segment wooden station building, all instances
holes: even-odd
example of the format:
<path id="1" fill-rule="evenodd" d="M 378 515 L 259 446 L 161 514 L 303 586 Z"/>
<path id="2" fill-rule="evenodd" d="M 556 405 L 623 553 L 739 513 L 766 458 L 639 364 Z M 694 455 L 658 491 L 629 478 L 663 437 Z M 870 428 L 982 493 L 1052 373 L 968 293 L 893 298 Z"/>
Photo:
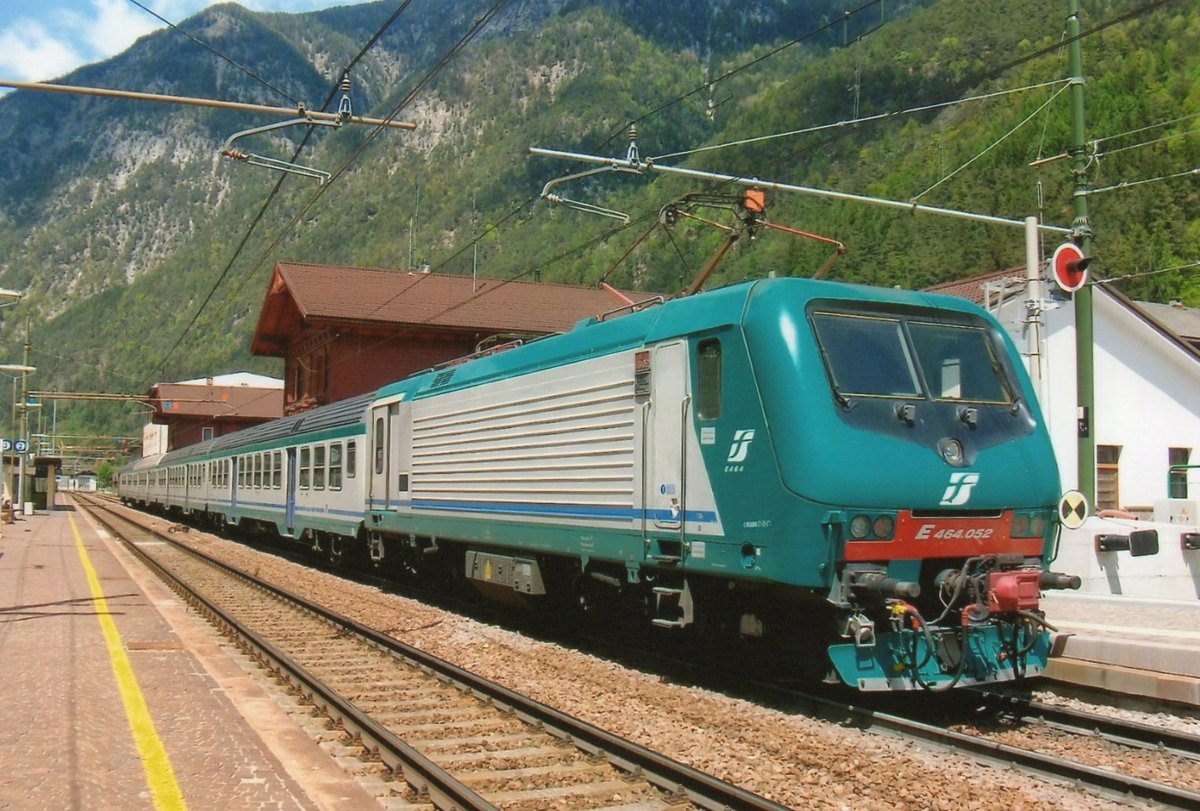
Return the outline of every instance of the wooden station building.
<path id="1" fill-rule="evenodd" d="M 250 347 L 252 354 L 284 358 L 284 414 L 293 413 L 367 392 L 413 373 L 476 352 L 482 344 L 525 340 L 570 329 L 578 320 L 622 307 L 621 299 L 605 290 L 564 285 L 342 266 L 279 262 L 274 269 Z M 646 298 L 646 294 L 628 294 L 632 298 Z"/>

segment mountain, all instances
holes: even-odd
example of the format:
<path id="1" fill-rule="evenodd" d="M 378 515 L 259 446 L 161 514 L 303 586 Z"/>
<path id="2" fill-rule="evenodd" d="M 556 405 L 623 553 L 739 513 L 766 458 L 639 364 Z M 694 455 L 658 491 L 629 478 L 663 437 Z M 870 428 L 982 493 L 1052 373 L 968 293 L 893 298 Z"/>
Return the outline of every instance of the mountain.
<path id="1" fill-rule="evenodd" d="M 328 185 L 290 175 L 271 199 L 277 174 L 218 156 L 230 134 L 274 121 L 239 112 L 19 91 L 0 99 L 0 285 L 29 293 L 19 306 L 0 309 L 4 359 L 18 360 L 29 323 L 37 389 L 140 392 L 155 382 L 243 369 L 279 374 L 277 360 L 250 358 L 245 350 L 276 258 L 472 273 L 477 234 L 479 273 L 592 284 L 617 263 L 667 201 L 690 192 L 729 193 L 731 188 L 670 177 L 596 176 L 557 189 L 563 194 L 632 215 L 631 226 L 536 201 L 547 180 L 583 167 L 528 155 L 528 146 L 623 156 L 628 123 L 635 120 L 643 158 L 1003 90 L 1043 85 L 1066 75 L 1062 50 L 1022 63 L 1021 59 L 1061 41 L 1066 3 L 880 2 L 847 17 L 835 2 L 692 0 L 668 5 L 631 0 L 531 0 L 513 3 L 427 83 L 423 81 L 489 6 L 466 0 L 416 0 L 354 67 L 352 96 L 355 114 L 383 117 L 417 91 L 397 117 L 418 124 L 416 131 L 317 128 L 299 162 L 339 173 Z M 1070 225 L 1070 178 L 1065 160 L 1030 169 L 1033 160 L 1065 150 L 1070 116 L 1060 84 L 865 123 L 671 158 L 658 162 L 896 199 L 920 202 L 1020 219 L 1040 211 L 1047 222 Z M 180 26 L 256 74 L 250 76 L 171 30 L 148 35 L 117 57 L 64 76 L 63 83 L 314 109 L 331 97 L 341 71 L 396 8 L 395 0 L 298 15 L 252 13 L 232 3 L 211 7 Z M 1200 141 L 1189 133 L 1200 105 L 1200 10 L 1170 2 L 1091 35 L 1084 41 L 1089 134 L 1108 137 L 1177 118 L 1174 124 L 1100 143 L 1090 177 L 1097 187 L 1166 176 L 1200 165 Z M 772 221 L 841 239 L 848 247 L 830 277 L 912 287 L 1023 263 L 1020 231 L 822 199 L 771 194 Z M 1174 178 L 1094 195 L 1097 269 L 1107 277 L 1186 264 L 1200 253 L 1194 184 Z M 680 288 L 722 238 L 715 229 L 683 224 L 671 238 L 654 233 L 613 274 L 621 284 L 662 291 Z M 808 275 L 830 255 L 826 246 L 766 232 L 739 244 L 716 272 L 712 285 L 775 273 Z M 71 403 L 59 408 L 59 431 L 128 433 L 139 417 L 109 404 Z M 1139 276 L 1121 288 L 1135 295 L 1200 303 L 1200 285 L 1187 270 Z M 287 159 L 305 135 L 300 126 L 239 140 L 237 147 Z M 1133 2 L 1086 1 L 1085 30 L 1138 8 Z"/>

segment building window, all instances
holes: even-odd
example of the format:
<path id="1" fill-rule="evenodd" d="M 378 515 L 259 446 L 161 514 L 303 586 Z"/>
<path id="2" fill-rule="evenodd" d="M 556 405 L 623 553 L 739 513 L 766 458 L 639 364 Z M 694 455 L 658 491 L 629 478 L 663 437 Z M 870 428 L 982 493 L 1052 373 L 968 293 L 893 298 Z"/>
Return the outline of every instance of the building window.
<path id="1" fill-rule="evenodd" d="M 1188 487 L 1187 480 L 1189 471 L 1185 469 L 1174 469 L 1178 466 L 1185 466 L 1190 464 L 1191 448 L 1169 448 L 1168 455 L 1169 470 L 1168 475 L 1168 498 L 1188 499 Z"/>
<path id="2" fill-rule="evenodd" d="M 1097 460 L 1096 487 L 1097 510 L 1110 509 L 1119 509 L 1120 505 L 1119 488 L 1119 476 L 1118 463 L 1122 448 L 1118 446 L 1099 445 L 1096 449 Z"/>
<path id="3" fill-rule="evenodd" d="M 697 351 L 697 384 L 696 388 L 698 417 L 703 420 L 713 420 L 719 418 L 721 411 L 721 388 L 722 370 L 721 366 L 722 356 L 720 340 L 710 339 L 700 342 Z"/>
<path id="4" fill-rule="evenodd" d="M 203 427 L 202 430 L 202 441 L 211 441 L 214 437 L 214 429 L 211 427 Z"/>

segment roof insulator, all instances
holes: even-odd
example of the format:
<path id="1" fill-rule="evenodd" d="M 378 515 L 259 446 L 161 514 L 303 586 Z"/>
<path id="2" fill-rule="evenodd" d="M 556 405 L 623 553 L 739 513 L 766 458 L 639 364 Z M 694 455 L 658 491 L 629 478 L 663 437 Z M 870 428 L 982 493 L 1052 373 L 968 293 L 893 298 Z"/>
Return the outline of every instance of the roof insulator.
<path id="1" fill-rule="evenodd" d="M 344 74 L 341 80 L 340 85 L 342 96 L 339 105 L 338 114 L 343 122 L 348 121 L 352 115 L 352 109 L 350 96 L 351 88 L 351 80 L 349 74 Z"/>

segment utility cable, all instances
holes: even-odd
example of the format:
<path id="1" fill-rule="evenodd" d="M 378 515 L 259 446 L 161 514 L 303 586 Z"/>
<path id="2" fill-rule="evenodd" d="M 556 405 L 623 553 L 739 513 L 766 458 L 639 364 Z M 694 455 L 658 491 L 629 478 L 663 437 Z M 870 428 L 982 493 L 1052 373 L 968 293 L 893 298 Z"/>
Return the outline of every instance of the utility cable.
<path id="1" fill-rule="evenodd" d="M 655 162 L 672 158 L 801 135 L 853 126 L 970 103 L 1061 84 L 1066 85 L 1067 80 L 1059 79 L 1026 86 L 947 101 L 938 102 L 830 123 L 748 138 L 655 156 L 649 160 Z"/>
<path id="2" fill-rule="evenodd" d="M 129 0 L 129 2 L 137 6 L 166 25 L 173 30 L 183 35 L 214 55 L 223 60 L 294 104 L 299 105 L 299 101 L 286 92 L 262 77 L 250 69 L 170 21 L 137 0 Z"/>
<path id="3" fill-rule="evenodd" d="M 1185 177 L 1193 177 L 1200 176 L 1200 168 L 1192 169 L 1152 178 L 1130 181 L 1123 181 L 1119 183 L 1089 190 L 1089 194 L 1096 194 L 1123 190 L 1137 186 Z"/>
<path id="4" fill-rule="evenodd" d="M 1094 139 L 1094 143 L 1099 144 L 1108 141 L 1139 134 L 1155 129 L 1158 129 L 1195 118 L 1200 116 L 1200 111 L 1186 115 L 1144 126 L 1138 128 L 1115 134 Z"/>
<path id="5" fill-rule="evenodd" d="M 1195 261 L 1184 264 L 1165 268 L 1150 270 L 1122 275 L 1103 279 L 1098 279 L 1093 283 L 1100 284 L 1107 284 L 1122 281 L 1126 279 L 1136 278 L 1164 273 L 1190 269 L 1200 267 L 1200 261 Z"/>
<path id="6" fill-rule="evenodd" d="M 1182 132 L 1169 134 L 1155 139 L 1095 153 L 1093 157 L 1097 159 L 1148 146 L 1168 141 L 1200 131 L 1200 128 L 1194 128 Z"/>
<path id="7" fill-rule="evenodd" d="M 876 5 L 882 6 L 884 0 L 868 0 L 856 8 L 845 12 L 841 18 L 823 24 L 794 39 L 782 44 L 751 60 L 726 71 L 719 76 L 702 84 L 691 90 L 662 103 L 628 122 L 608 136 L 596 149 L 602 149 L 618 138 L 626 134 L 629 128 L 645 121 L 699 93 L 704 91 L 794 46 L 817 36 Z M 532 205 L 541 197 L 535 193 L 513 208 L 499 220 L 491 225 L 433 268 L 433 273 L 450 263 L 518 214 Z M 576 169 L 569 168 L 562 174 L 569 174 Z M 878 25 L 865 33 L 870 33 L 878 29 Z"/>
<path id="8" fill-rule="evenodd" d="M 1070 85 L 1065 83 L 1023 120 L 1014 126 L 1010 130 L 959 167 L 948 174 L 923 191 L 913 197 L 911 201 L 915 202 L 942 184 L 951 179 L 998 146 L 1035 118 L 1041 111 L 1045 109 L 1060 95 L 1068 89 Z"/>
<path id="9" fill-rule="evenodd" d="M 278 178 L 216 281 L 212 286 L 197 310 L 157 367 L 158 371 L 164 371 L 167 363 L 192 329 L 226 279 L 262 220 L 271 204 L 275 200 L 287 178 L 285 174 Z M 367 43 L 350 61 L 335 81 L 325 101 L 320 109 L 324 110 L 332 101 L 340 86 L 341 77 L 346 75 L 362 58 L 410 4 L 413 0 L 404 0 L 377 30 Z M 295 162 L 315 130 L 315 126 L 309 126 L 300 143 L 293 152 L 291 162 Z"/>
<path id="10" fill-rule="evenodd" d="M 385 123 L 393 121 L 415 98 L 491 21 L 512 0 L 497 0 L 484 15 L 476 18 L 472 26 L 455 45 L 451 47 L 405 96 L 384 119 Z M 296 214 L 289 223 L 282 228 L 271 242 L 251 265 L 252 271 L 262 265 L 331 186 L 344 175 L 349 168 L 386 128 L 382 125 L 374 128 L 331 175 L 328 181 L 322 185 Z M 252 276 L 252 272 L 247 273 L 230 294 L 234 298 Z"/>

